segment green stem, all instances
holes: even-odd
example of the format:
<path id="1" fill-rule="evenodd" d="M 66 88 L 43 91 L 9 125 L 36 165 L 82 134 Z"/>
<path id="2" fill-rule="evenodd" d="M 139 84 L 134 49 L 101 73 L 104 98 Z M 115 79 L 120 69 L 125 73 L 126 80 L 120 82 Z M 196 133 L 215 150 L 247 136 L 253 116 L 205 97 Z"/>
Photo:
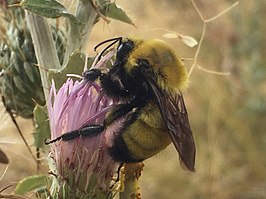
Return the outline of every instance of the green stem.
<path id="1" fill-rule="evenodd" d="M 51 69 L 60 69 L 61 67 L 57 54 L 56 48 L 52 36 L 47 20 L 40 16 L 34 14 L 27 11 L 25 11 L 25 14 L 27 22 L 28 27 L 29 27 L 34 46 L 35 52 L 35 53 L 40 71 L 42 82 L 43 87 L 46 101 L 48 100 L 50 84 L 48 80 L 48 70 Z"/>
<path id="2" fill-rule="evenodd" d="M 88 38 L 94 25 L 97 14 L 93 7 L 92 7 L 90 2 L 88 0 L 84 1 L 79 1 L 77 6 L 76 13 L 76 15 L 75 13 L 77 19 L 82 22 L 82 25 L 78 25 L 73 23 L 69 20 L 69 29 L 67 33 L 67 43 L 66 52 L 64 60 L 64 66 L 67 64 L 69 57 L 75 50 L 84 48 L 83 47 L 85 42 Z"/>

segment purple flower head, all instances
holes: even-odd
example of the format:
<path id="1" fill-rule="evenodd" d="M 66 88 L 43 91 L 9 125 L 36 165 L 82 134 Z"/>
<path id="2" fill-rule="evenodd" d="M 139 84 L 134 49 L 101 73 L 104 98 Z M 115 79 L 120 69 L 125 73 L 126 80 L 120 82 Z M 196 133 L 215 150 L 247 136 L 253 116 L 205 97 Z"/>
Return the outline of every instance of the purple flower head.
<path id="1" fill-rule="evenodd" d="M 54 159 L 56 167 L 56 174 L 61 180 L 65 180 L 68 185 L 72 189 L 78 188 L 82 192 L 91 192 L 92 181 L 94 182 L 101 191 L 107 191 L 110 185 L 113 173 L 116 172 L 117 163 L 111 158 L 108 152 L 108 147 L 112 142 L 113 130 L 117 127 L 118 128 L 120 122 L 111 126 L 112 130 L 104 131 L 96 135 L 76 138 L 69 141 L 64 141 L 60 140 L 52 144 L 51 157 Z M 102 124 L 106 114 L 111 109 L 114 102 L 102 92 L 100 87 L 96 82 L 80 81 L 75 82 L 71 79 L 68 79 L 60 89 L 56 92 L 54 81 L 52 84 L 48 104 L 48 108 L 51 131 L 51 139 L 55 139 L 65 133 L 73 131 L 89 125 Z"/>

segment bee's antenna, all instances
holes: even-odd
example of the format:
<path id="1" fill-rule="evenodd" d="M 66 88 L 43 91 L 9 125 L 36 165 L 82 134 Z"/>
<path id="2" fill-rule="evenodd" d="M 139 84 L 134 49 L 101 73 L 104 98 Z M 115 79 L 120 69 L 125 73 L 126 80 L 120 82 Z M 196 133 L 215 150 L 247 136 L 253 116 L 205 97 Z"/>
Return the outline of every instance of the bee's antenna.
<path id="1" fill-rule="evenodd" d="M 98 57 L 99 60 L 105 52 L 112 46 L 116 43 L 119 42 L 119 46 L 121 44 L 122 38 L 123 37 L 116 37 L 118 38 L 114 38 L 103 41 L 98 44 L 94 47 L 94 51 L 96 51 L 98 47 L 99 47 L 106 43 L 111 42 L 108 46 L 104 48 Z"/>
<path id="2" fill-rule="evenodd" d="M 99 47 L 104 44 L 112 41 L 117 41 L 115 42 L 123 40 L 122 39 L 122 37 L 115 37 L 117 38 L 113 38 L 105 40 L 99 43 L 94 47 L 94 51 L 96 51 L 98 47 Z"/>

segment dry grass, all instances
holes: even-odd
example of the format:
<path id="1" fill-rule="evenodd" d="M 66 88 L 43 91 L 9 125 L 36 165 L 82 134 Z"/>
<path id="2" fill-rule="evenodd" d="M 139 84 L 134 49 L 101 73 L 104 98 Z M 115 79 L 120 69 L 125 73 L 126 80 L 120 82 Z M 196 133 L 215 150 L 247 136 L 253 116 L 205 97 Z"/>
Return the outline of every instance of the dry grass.
<path id="1" fill-rule="evenodd" d="M 265 77 L 266 73 L 265 65 L 266 43 L 264 35 L 265 27 L 264 20 L 266 16 L 264 9 L 266 5 L 264 0 L 256 1 L 240 1 L 239 5 L 230 12 L 209 24 L 199 57 L 199 64 L 205 68 L 225 72 L 230 72 L 231 76 L 219 76 L 206 73 L 196 69 L 191 76 L 191 85 L 189 90 L 185 93 L 185 97 L 195 137 L 197 148 L 196 172 L 192 174 L 185 171 L 180 168 L 177 154 L 172 145 L 155 157 L 145 162 L 144 172 L 141 181 L 142 192 L 143 198 L 166 198 L 171 199 L 182 198 L 186 199 L 201 198 L 231 199 L 236 198 L 266 198 L 266 160 L 265 156 L 266 148 L 265 122 L 266 116 L 266 105 L 265 101 L 266 93 Z M 103 22 L 98 23 L 92 33 L 88 47 L 88 52 L 92 53 L 91 49 L 98 42 L 117 35 L 133 36 L 151 38 L 161 38 L 165 32 L 157 29 L 163 28 L 191 36 L 199 40 L 203 24 L 189 0 L 180 1 L 168 0 L 164 1 L 138 0 L 133 1 L 121 0 L 116 2 L 129 11 L 130 15 L 135 19 L 136 28 L 113 21 L 108 26 Z M 4 148 L 11 159 L 10 166 L 6 175 L 0 183 L 0 188 L 5 186 L 35 172 L 35 167 L 29 157 L 25 148 L 17 137 L 19 144 Z M 232 1 L 224 1 L 195 0 L 205 18 L 212 17 L 232 4 Z M 196 51 L 186 46 L 179 40 L 164 39 L 174 48 L 181 57 L 193 57 Z M 32 130 L 30 122 L 20 121 L 24 132 L 30 136 Z M 1 130 L 3 136 L 16 136 L 14 127 Z M 193 64 L 187 60 L 186 64 L 188 68 Z"/>

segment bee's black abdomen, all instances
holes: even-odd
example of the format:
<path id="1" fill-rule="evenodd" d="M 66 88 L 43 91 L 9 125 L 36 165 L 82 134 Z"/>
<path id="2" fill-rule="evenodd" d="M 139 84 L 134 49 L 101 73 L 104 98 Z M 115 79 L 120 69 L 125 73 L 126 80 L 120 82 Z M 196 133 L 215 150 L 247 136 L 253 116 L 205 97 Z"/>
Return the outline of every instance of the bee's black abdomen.
<path id="1" fill-rule="evenodd" d="M 114 139 L 114 141 L 113 146 L 109 148 L 109 151 L 110 155 L 115 161 L 123 163 L 134 163 L 143 161 L 143 159 L 137 159 L 133 158 L 128 149 L 122 137 L 119 136 Z"/>

